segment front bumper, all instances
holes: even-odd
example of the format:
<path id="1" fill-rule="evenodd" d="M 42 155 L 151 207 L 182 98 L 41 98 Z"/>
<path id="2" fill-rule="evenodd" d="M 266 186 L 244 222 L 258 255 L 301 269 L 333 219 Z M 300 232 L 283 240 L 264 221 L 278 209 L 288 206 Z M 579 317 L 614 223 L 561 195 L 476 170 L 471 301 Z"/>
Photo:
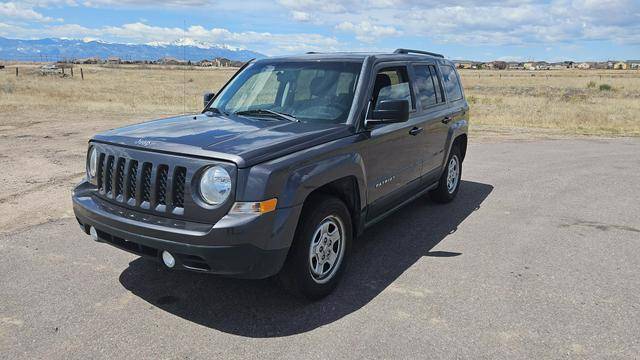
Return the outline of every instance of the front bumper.
<path id="1" fill-rule="evenodd" d="M 72 196 L 74 213 L 82 229 L 88 234 L 91 226 L 97 230 L 98 241 L 103 242 L 138 255 L 160 261 L 162 251 L 169 251 L 177 261 L 174 269 L 189 270 L 242 278 L 266 278 L 279 272 L 286 258 L 294 233 L 301 207 L 284 208 L 258 216 L 233 216 L 227 215 L 214 224 L 207 224 L 173 219 L 134 211 L 107 201 L 95 196 L 91 184 L 81 183 L 74 191 Z"/>

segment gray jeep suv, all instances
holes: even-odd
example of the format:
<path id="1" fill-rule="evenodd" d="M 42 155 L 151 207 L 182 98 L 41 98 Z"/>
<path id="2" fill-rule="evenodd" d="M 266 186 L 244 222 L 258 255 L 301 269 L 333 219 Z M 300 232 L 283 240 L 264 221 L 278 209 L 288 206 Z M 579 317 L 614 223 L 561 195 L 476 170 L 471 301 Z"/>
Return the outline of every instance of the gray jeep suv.
<path id="1" fill-rule="evenodd" d="M 317 53 L 247 62 L 216 95 L 206 94 L 203 113 L 157 120 L 104 132 L 93 137 L 88 146 L 85 178 L 73 191 L 73 208 L 80 226 L 93 239 L 161 262 L 168 268 L 247 278 L 264 278 L 276 275 L 287 289 L 312 299 L 324 297 L 336 286 L 348 260 L 350 247 L 356 236 L 403 205 L 428 193 L 435 202 L 451 202 L 459 190 L 462 167 L 467 147 L 468 108 L 454 64 L 438 54 L 400 48 L 391 54 Z"/>

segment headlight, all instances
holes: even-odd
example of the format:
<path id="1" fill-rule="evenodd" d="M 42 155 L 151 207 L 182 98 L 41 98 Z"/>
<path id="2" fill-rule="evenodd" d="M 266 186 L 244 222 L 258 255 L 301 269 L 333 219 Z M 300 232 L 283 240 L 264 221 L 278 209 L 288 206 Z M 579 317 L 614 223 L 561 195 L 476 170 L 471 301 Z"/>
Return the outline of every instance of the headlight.
<path id="1" fill-rule="evenodd" d="M 91 148 L 88 155 L 87 168 L 87 174 L 90 179 L 95 178 L 97 169 L 97 152 L 95 148 L 96 147 L 91 147 Z"/>
<path id="2" fill-rule="evenodd" d="M 231 178 L 227 170 L 219 166 L 213 166 L 204 171 L 201 176 L 199 190 L 202 200 L 211 205 L 218 205 L 224 202 L 228 197 L 231 191 Z"/>

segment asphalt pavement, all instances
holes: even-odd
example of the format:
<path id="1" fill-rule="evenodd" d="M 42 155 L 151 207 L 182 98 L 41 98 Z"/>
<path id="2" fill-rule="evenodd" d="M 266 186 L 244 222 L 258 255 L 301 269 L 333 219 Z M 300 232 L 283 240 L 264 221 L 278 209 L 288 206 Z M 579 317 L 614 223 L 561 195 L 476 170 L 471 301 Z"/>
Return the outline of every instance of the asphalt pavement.
<path id="1" fill-rule="evenodd" d="M 272 281 L 235 280 L 184 272 L 173 272 L 109 246 L 91 241 L 72 218 L 49 222 L 0 237 L 0 359 L 120 359 L 131 358 L 228 359 L 269 358 L 316 359 L 368 358 L 441 359 L 640 358 L 640 139 L 575 139 L 485 143 L 471 143 L 464 165 L 462 187 L 455 202 L 442 206 L 425 199 L 417 200 L 367 231 L 353 248 L 347 273 L 336 292 L 322 301 L 310 303 L 290 297 Z"/>

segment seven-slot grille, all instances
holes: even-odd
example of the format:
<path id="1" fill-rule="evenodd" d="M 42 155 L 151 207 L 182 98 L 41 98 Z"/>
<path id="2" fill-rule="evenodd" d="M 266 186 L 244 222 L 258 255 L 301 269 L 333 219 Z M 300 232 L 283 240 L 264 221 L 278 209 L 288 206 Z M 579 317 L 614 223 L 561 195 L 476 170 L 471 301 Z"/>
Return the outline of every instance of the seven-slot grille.
<path id="1" fill-rule="evenodd" d="M 186 176 L 186 168 L 181 166 L 175 166 L 171 168 L 167 165 L 135 160 L 106 153 L 100 153 L 98 159 L 97 180 L 98 190 L 102 196 L 133 206 L 160 211 L 168 211 L 179 210 L 184 207 L 184 196 Z"/>

